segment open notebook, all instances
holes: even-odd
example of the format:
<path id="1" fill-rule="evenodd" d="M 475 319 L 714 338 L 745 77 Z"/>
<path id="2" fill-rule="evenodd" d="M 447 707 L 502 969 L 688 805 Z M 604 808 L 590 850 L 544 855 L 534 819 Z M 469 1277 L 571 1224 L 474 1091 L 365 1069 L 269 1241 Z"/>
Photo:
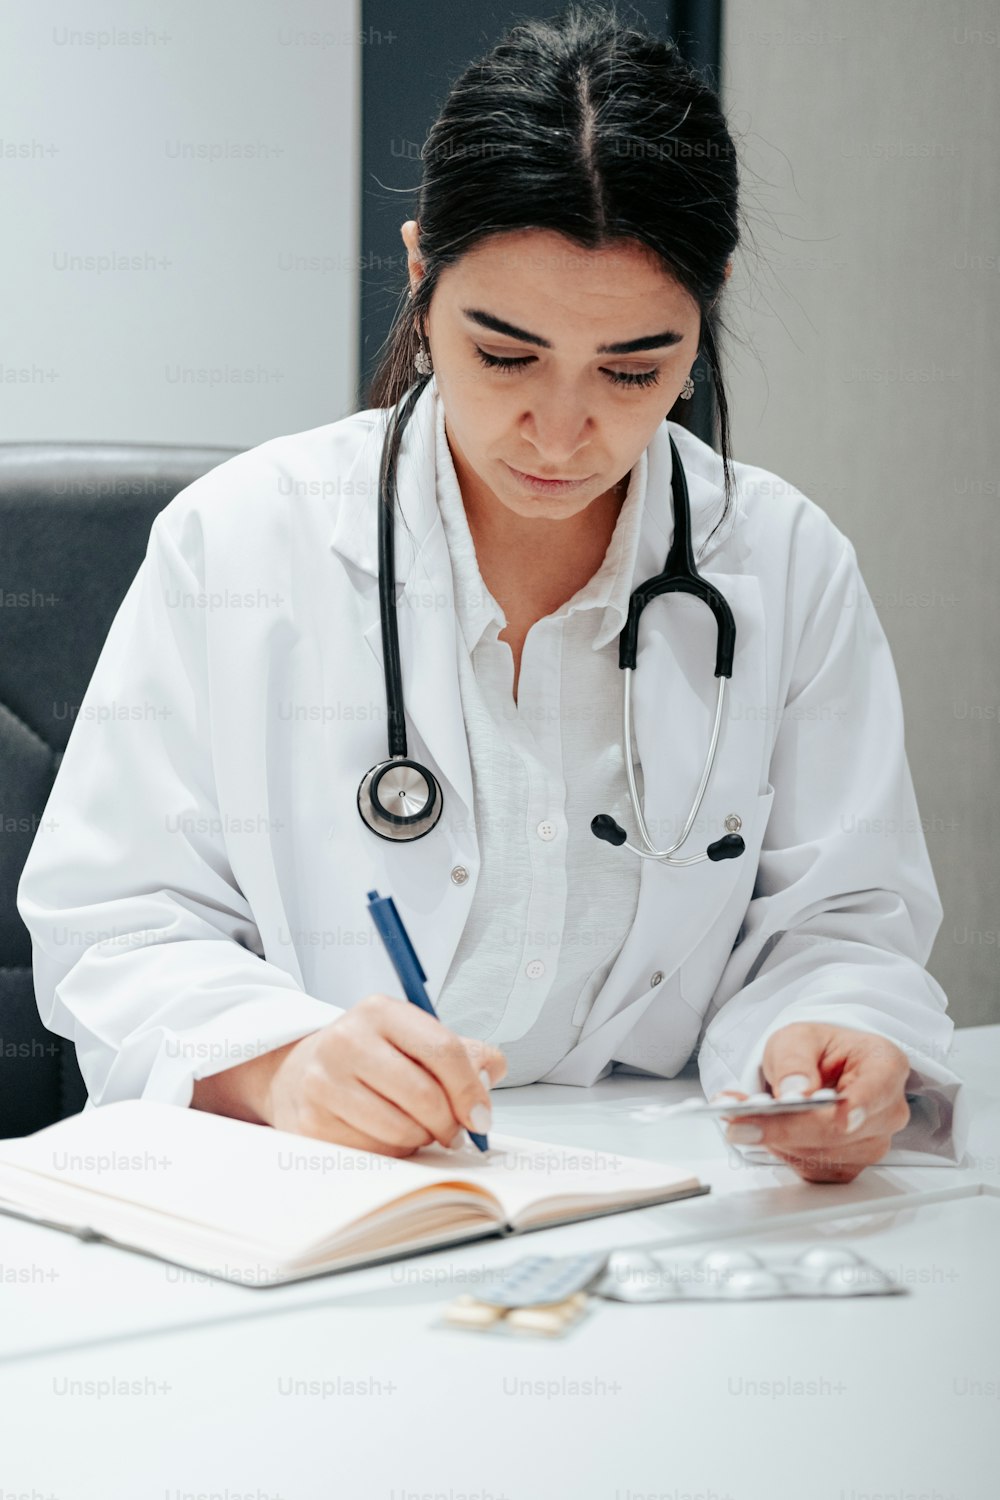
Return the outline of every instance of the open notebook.
<path id="1" fill-rule="evenodd" d="M 593 1148 L 570 1148 L 490 1133 L 490 1153 L 448 1151 L 434 1144 L 403 1160 L 348 1148 L 190 1108 L 133 1099 L 91 1108 L 25 1137 L 0 1141 L 0 1209 L 243 1284 L 265 1286 L 491 1235 L 510 1234 L 708 1192 L 698 1179 L 670 1166 Z"/>

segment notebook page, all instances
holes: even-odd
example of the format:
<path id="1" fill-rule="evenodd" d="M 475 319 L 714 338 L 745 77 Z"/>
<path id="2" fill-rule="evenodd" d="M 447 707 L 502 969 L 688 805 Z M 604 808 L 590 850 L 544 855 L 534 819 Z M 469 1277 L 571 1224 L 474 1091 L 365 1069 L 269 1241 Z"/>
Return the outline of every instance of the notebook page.
<path id="1" fill-rule="evenodd" d="M 637 1198 L 701 1185 L 689 1168 L 627 1156 L 615 1151 L 591 1147 L 567 1147 L 523 1137 L 512 1137 L 490 1132 L 490 1151 L 486 1156 L 471 1148 L 462 1154 L 469 1158 L 455 1175 L 488 1188 L 502 1204 L 508 1222 L 517 1223 L 535 1206 L 569 1198 L 576 1207 Z M 448 1154 L 435 1145 L 417 1152 L 406 1160 L 415 1165 L 433 1162 Z"/>
<path id="2" fill-rule="evenodd" d="M 3 1163 L 45 1174 L 49 1185 L 57 1177 L 110 1197 L 215 1228 L 221 1237 L 258 1245 L 279 1256 L 292 1255 L 408 1193 L 465 1175 L 448 1163 L 453 1154 L 438 1147 L 441 1166 L 432 1160 L 416 1167 L 408 1160 L 348 1148 L 203 1111 L 146 1100 L 127 1100 L 87 1110 L 26 1137 L 0 1142 L 0 1200 L 31 1210 L 25 1198 L 31 1184 L 12 1172 L 4 1184 Z"/>
<path id="3" fill-rule="evenodd" d="M 490 1133 L 490 1152 L 484 1156 L 470 1144 L 458 1154 L 433 1144 L 403 1159 L 352 1149 L 190 1108 L 143 1100 L 127 1100 L 89 1110 L 23 1138 L 0 1142 L 0 1199 L 31 1210 L 19 1173 L 3 1174 L 3 1162 L 45 1174 L 48 1187 L 59 1178 L 104 1196 L 216 1230 L 218 1241 L 260 1246 L 263 1254 L 292 1259 L 405 1196 L 443 1184 L 468 1183 L 498 1199 L 497 1222 L 515 1222 L 532 1203 L 569 1196 L 593 1204 L 665 1190 L 695 1181 L 685 1170 L 593 1148 L 568 1148 L 526 1138 Z M 369 1244 L 379 1238 L 376 1224 L 370 1233 Z M 52 1213 L 53 1198 L 45 1192 L 47 1210 Z"/>

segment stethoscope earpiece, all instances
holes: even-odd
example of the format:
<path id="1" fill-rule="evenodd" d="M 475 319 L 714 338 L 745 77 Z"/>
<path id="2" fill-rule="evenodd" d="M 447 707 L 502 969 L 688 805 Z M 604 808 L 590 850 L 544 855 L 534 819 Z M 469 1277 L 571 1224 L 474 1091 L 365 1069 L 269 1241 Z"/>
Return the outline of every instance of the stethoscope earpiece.
<path id="1" fill-rule="evenodd" d="M 745 850 L 744 840 L 738 835 L 727 834 L 722 838 L 709 846 L 706 851 L 707 858 L 714 862 L 735 858 L 743 854 Z"/>
<path id="2" fill-rule="evenodd" d="M 619 847 L 627 842 L 626 831 L 608 814 L 598 814 L 591 820 L 591 831 L 596 837 L 613 845 Z M 728 834 L 706 848 L 704 857 L 713 862 L 717 862 L 738 857 L 745 852 L 745 843 L 739 835 Z"/>
<path id="3" fill-rule="evenodd" d="M 591 831 L 598 838 L 615 846 L 620 846 L 626 842 L 627 836 L 624 830 L 609 814 L 598 814 L 591 820 Z"/>

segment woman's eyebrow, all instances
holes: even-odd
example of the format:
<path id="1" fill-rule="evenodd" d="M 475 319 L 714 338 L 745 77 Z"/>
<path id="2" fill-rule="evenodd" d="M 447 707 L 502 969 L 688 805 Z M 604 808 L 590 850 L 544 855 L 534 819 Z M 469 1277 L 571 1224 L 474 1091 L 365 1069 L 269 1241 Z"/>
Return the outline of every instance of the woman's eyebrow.
<path id="1" fill-rule="evenodd" d="M 521 329 L 481 309 L 461 308 L 463 315 L 484 328 L 512 338 L 548 349 L 553 347 L 549 340 Z M 648 335 L 630 340 L 597 346 L 596 353 L 619 355 L 675 345 L 683 340 L 683 334 L 674 330 L 667 330 L 661 333 Z"/>

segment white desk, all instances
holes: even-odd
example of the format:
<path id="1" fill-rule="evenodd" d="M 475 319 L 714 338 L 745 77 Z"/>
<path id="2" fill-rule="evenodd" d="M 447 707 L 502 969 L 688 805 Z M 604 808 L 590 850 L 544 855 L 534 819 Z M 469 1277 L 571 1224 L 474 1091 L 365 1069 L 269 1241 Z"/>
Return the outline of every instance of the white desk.
<path id="1" fill-rule="evenodd" d="M 38 1500 L 133 1500 L 136 1496 L 369 1500 L 539 1500 L 564 1496 L 582 1500 L 828 1500 L 996 1500 L 1000 1446 L 992 1435 L 1000 1408 L 1000 1026 L 960 1032 L 955 1065 L 972 1087 L 976 1104 L 967 1168 L 872 1168 L 847 1187 L 803 1184 L 788 1167 L 745 1167 L 712 1121 L 657 1127 L 630 1122 L 621 1106 L 626 1097 L 678 1097 L 698 1090 L 696 1081 L 612 1078 L 590 1090 L 538 1086 L 495 1093 L 496 1126 L 500 1131 L 686 1161 L 713 1187 L 711 1196 L 262 1291 L 200 1279 L 149 1259 L 0 1216 L 0 1402 L 13 1436 L 3 1444 L 0 1495 L 38 1492 Z M 440 1310 L 479 1270 L 526 1253 L 666 1240 L 691 1243 L 734 1236 L 792 1246 L 835 1237 L 869 1255 L 912 1289 L 907 1297 L 725 1305 L 599 1306 L 568 1338 L 548 1344 L 434 1328 Z"/>

